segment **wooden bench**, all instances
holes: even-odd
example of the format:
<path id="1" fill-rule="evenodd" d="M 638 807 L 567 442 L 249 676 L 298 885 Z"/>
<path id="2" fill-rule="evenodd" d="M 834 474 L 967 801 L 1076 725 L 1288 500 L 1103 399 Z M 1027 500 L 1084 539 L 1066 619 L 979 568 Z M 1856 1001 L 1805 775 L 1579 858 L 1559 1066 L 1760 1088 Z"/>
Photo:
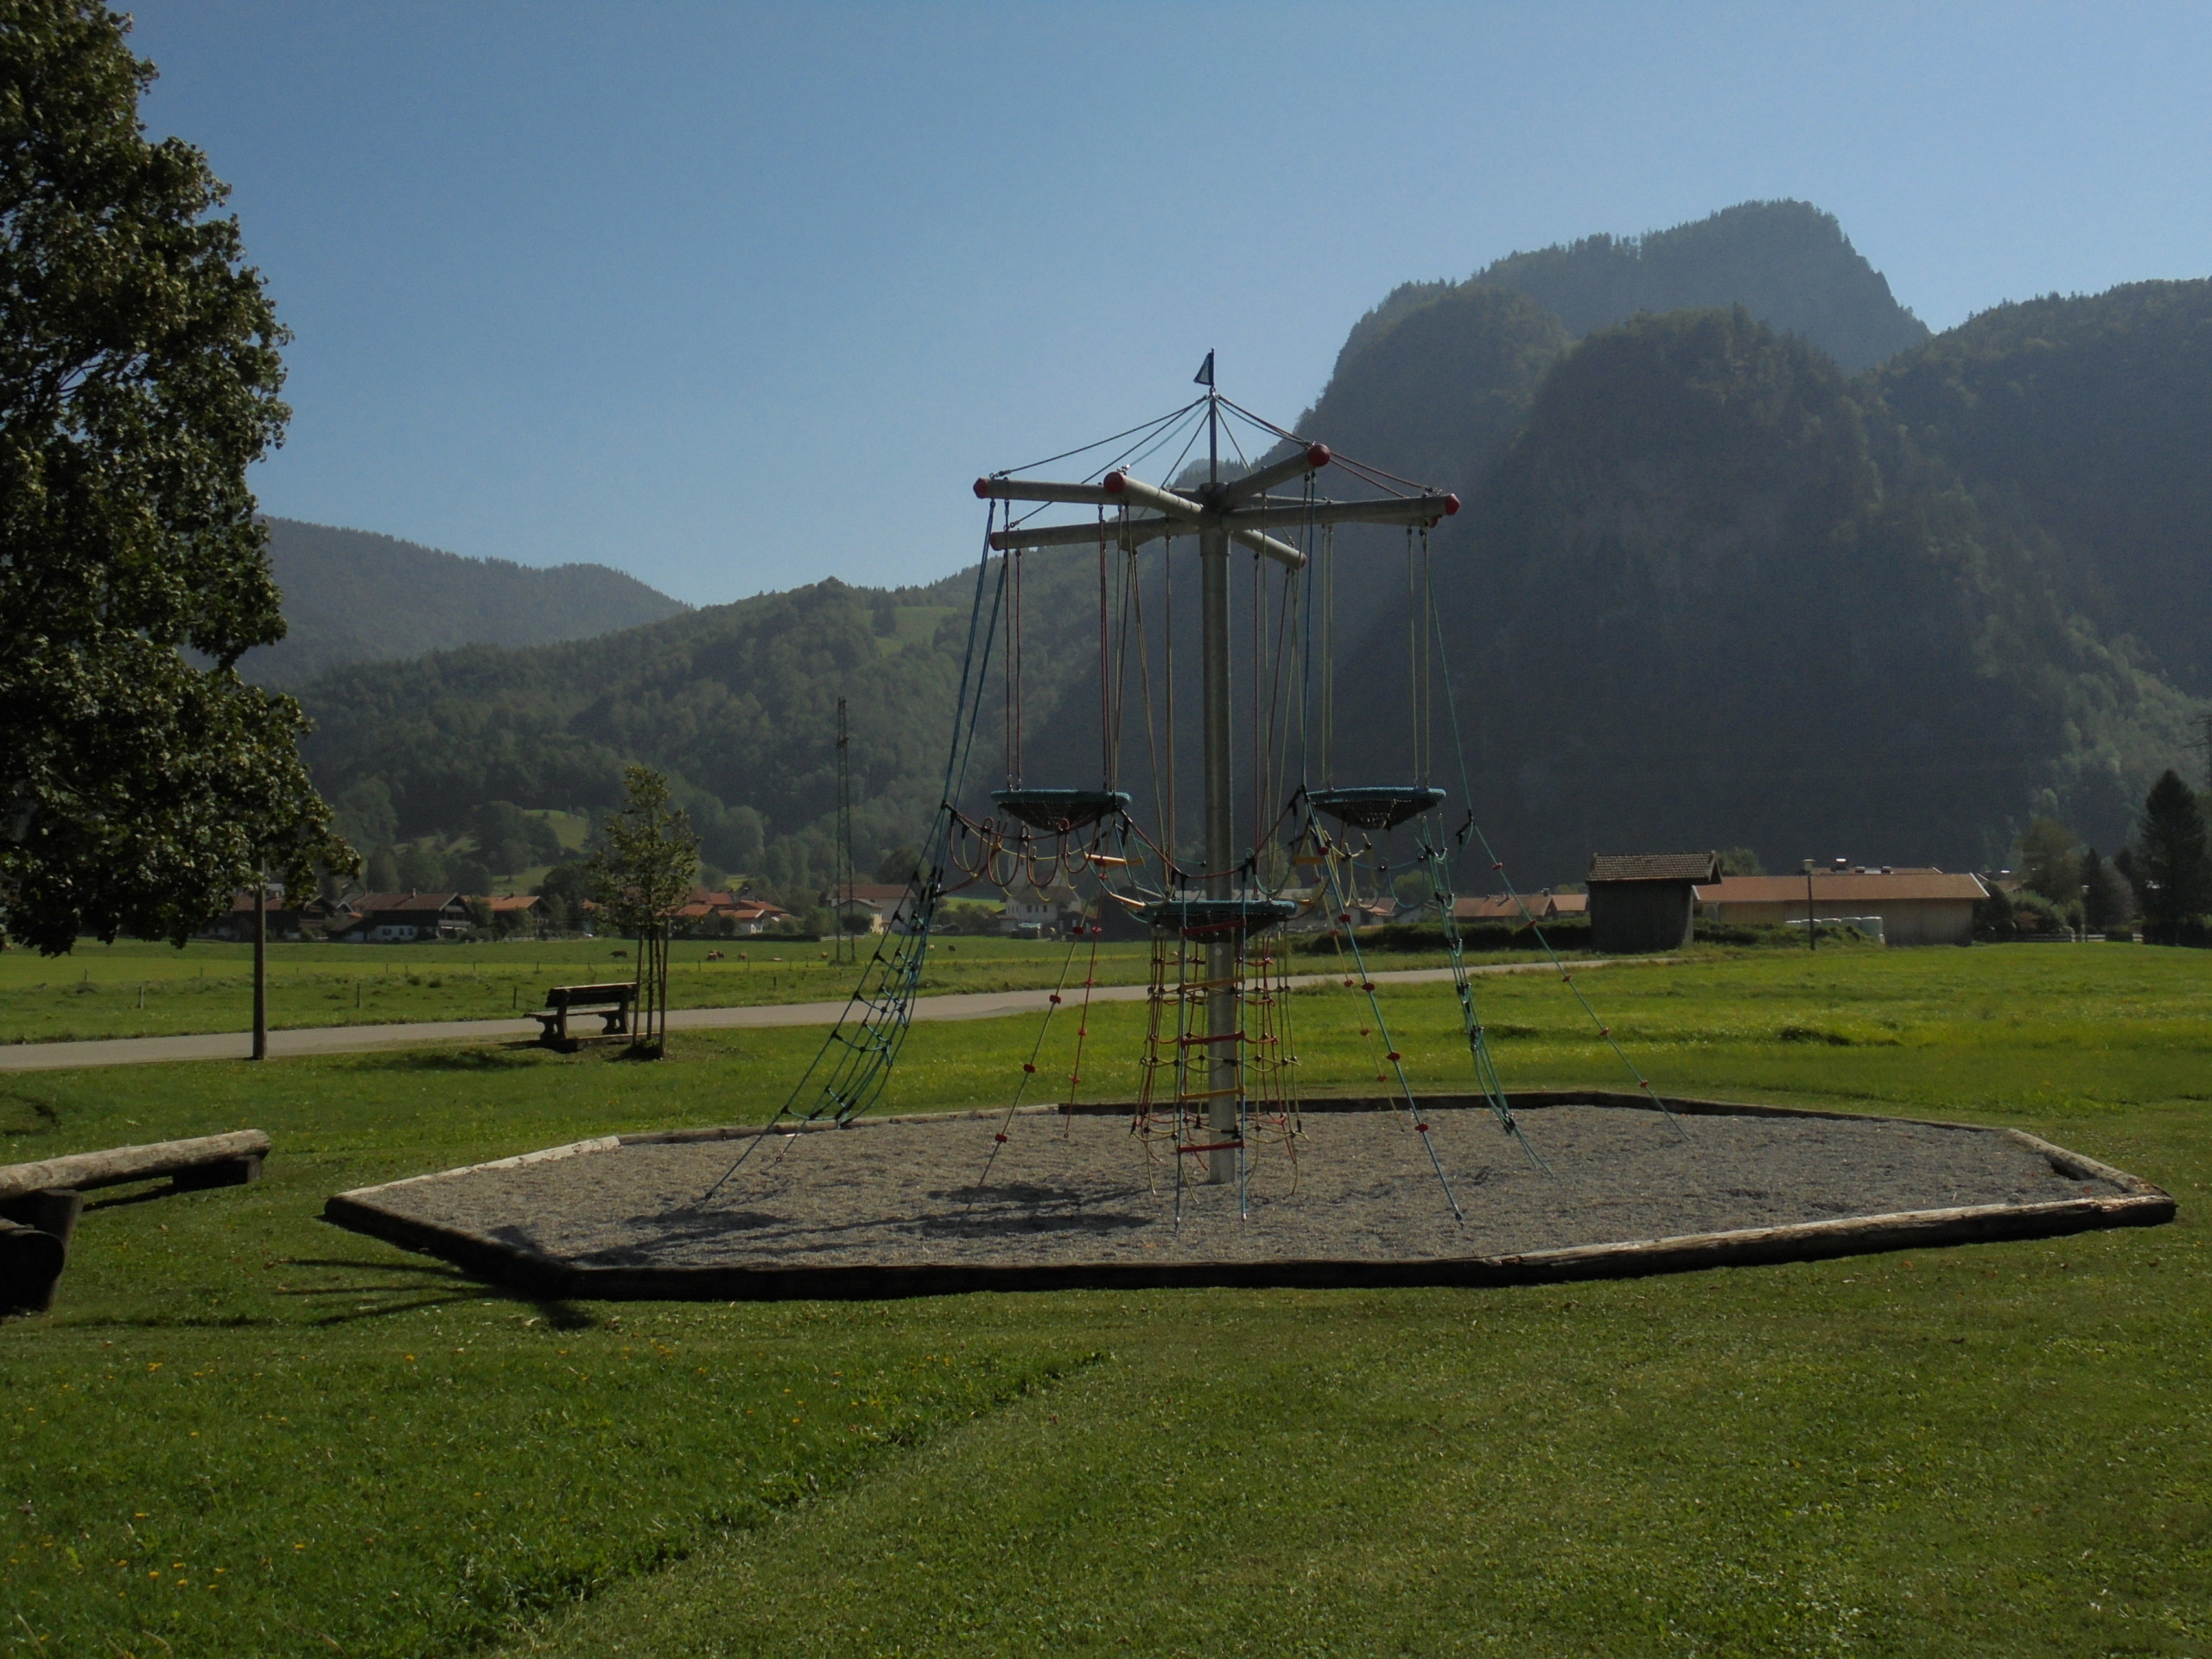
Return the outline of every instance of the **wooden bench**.
<path id="1" fill-rule="evenodd" d="M 252 1130 L 67 1155 L 31 1163 L 0 1166 L 0 1313 L 50 1309 L 86 1190 L 167 1177 L 176 1192 L 252 1183 L 259 1179 L 270 1143 L 265 1132 Z"/>
<path id="2" fill-rule="evenodd" d="M 604 1022 L 601 1032 L 592 1035 L 599 1039 L 629 1034 L 631 1008 L 636 995 L 635 982 L 623 982 L 553 987 L 547 992 L 547 1009 L 531 1014 L 541 1025 L 540 1042 L 548 1046 L 570 1050 L 588 1039 L 571 1034 L 568 1025 L 571 1015 L 599 1014 Z"/>

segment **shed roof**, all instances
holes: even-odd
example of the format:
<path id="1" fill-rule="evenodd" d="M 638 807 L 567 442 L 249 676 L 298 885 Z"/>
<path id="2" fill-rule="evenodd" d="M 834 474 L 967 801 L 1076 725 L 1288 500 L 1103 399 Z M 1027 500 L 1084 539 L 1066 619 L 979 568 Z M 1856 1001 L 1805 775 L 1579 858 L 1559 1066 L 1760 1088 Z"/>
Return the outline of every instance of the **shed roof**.
<path id="1" fill-rule="evenodd" d="M 1592 855 L 1588 877 L 1591 883 L 1615 881 L 1688 881 L 1699 883 L 1713 881 L 1719 874 L 1718 854 L 1709 852 L 1631 855 Z"/>
<path id="2" fill-rule="evenodd" d="M 1556 893 L 1545 890 L 1526 894 L 1497 894 L 1459 897 L 1454 903 L 1453 916 L 1459 921 L 1503 921 L 1517 924 L 1522 920 L 1524 905 L 1528 916 L 1540 922 L 1567 915 L 1580 915 L 1586 912 L 1586 895 L 1580 893 Z"/>
<path id="3" fill-rule="evenodd" d="M 855 883 L 831 890 L 834 893 L 841 895 L 842 902 L 866 905 L 891 904 L 903 900 L 912 890 L 909 884 Z"/>
<path id="4" fill-rule="evenodd" d="M 1981 881 L 1974 874 L 1926 869 L 1891 872 L 1815 872 L 1811 878 L 1813 900 L 1816 906 L 1859 902 L 1953 900 L 1979 901 L 1988 895 Z M 1730 876 L 1697 888 L 1699 900 L 1710 903 L 1805 903 L 1808 880 L 1803 875 L 1766 875 L 1763 876 Z"/>
<path id="5" fill-rule="evenodd" d="M 364 914 L 418 912 L 437 912 L 452 905 L 465 903 L 467 895 L 456 891 L 367 893 L 357 895 L 347 902 Z"/>

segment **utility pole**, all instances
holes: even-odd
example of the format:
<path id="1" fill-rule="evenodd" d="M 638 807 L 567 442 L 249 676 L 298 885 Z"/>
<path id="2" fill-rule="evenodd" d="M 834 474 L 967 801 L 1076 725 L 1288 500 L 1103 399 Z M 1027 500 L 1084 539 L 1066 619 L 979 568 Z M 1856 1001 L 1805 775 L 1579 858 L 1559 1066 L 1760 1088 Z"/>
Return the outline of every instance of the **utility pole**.
<path id="1" fill-rule="evenodd" d="M 1349 523 L 1431 525 L 1459 508 L 1457 496 L 1434 493 L 1374 500 L 1339 501 L 1270 495 L 1270 490 L 1330 464 L 1327 447 L 1313 443 L 1228 483 L 1219 476 L 1219 401 L 1211 351 L 1195 381 L 1205 389 L 1209 465 L 1206 482 L 1194 489 L 1161 488 L 1142 482 L 1125 470 L 1110 473 L 1098 484 L 1058 484 L 993 476 L 976 480 L 975 493 L 982 499 L 1091 505 L 1130 510 L 1107 530 L 1126 552 L 1154 539 L 1196 537 L 1200 561 L 1205 899 L 1232 903 L 1239 898 L 1235 825 L 1231 702 L 1230 553 L 1233 545 L 1296 570 L 1307 563 L 1303 551 L 1267 533 L 1269 530 Z M 1235 981 L 1238 941 L 1213 932 L 1206 944 L 1207 1122 L 1215 1147 L 1206 1154 L 1209 1182 L 1236 1183 L 1243 1110 L 1241 992 Z M 1046 547 L 1096 546 L 1100 531 L 1096 524 L 1016 528 L 992 533 L 988 544 L 1001 553 Z"/>
<path id="2" fill-rule="evenodd" d="M 836 706 L 836 748 L 838 797 L 836 890 L 833 895 L 833 921 L 836 960 L 842 964 L 857 957 L 857 948 L 849 939 L 846 912 L 852 905 L 855 878 L 852 848 L 852 809 L 849 753 L 849 740 L 847 698 L 839 696 Z"/>
<path id="3" fill-rule="evenodd" d="M 257 1062 L 267 1058 L 266 985 L 266 861 L 258 862 L 254 894 L 254 934 L 251 1058 Z"/>

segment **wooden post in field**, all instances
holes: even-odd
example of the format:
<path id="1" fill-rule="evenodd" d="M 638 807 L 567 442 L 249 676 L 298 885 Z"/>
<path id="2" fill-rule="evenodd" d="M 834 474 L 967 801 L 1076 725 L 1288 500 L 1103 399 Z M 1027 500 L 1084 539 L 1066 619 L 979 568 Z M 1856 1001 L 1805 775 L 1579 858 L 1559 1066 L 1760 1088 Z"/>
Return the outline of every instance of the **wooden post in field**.
<path id="1" fill-rule="evenodd" d="M 251 1058 L 258 1062 L 267 1058 L 266 982 L 266 863 L 257 868 L 255 891 Z"/>

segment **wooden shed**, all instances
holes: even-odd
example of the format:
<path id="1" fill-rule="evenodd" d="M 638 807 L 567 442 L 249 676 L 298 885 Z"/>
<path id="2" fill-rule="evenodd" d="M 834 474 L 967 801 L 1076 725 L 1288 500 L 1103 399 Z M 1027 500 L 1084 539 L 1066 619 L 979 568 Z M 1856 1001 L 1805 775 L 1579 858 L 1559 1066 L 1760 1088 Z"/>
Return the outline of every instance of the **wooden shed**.
<path id="1" fill-rule="evenodd" d="M 1681 949 L 1691 941 L 1694 920 L 1696 887 L 1719 879 L 1719 855 L 1710 852 L 1690 854 L 1593 855 L 1587 880 L 1592 949 L 1604 954 L 1636 954 Z"/>

